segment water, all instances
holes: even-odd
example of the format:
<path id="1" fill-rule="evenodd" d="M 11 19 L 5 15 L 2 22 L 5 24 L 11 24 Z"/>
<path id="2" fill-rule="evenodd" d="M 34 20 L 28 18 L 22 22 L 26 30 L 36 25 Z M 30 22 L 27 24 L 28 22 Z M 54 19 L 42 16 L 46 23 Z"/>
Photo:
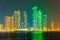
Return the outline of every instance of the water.
<path id="1" fill-rule="evenodd" d="M 11 33 L 3 32 L 5 33 L 0 33 L 0 40 L 60 40 L 60 32 L 9 32 Z"/>

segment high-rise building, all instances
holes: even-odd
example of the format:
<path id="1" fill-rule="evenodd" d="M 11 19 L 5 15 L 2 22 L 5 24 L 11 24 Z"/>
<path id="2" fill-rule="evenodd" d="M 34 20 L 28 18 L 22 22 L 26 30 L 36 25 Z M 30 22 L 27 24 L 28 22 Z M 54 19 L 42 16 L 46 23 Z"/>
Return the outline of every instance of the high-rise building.
<path id="1" fill-rule="evenodd" d="M 47 15 L 45 13 L 43 16 L 43 28 L 45 28 L 46 27 L 47 29 Z"/>
<path id="2" fill-rule="evenodd" d="M 37 6 L 36 6 L 32 8 L 33 12 L 32 14 L 33 22 L 33 26 L 36 27 L 37 27 Z"/>
<path id="3" fill-rule="evenodd" d="M 37 30 L 45 28 L 44 31 L 46 28 L 44 27 L 47 27 L 47 15 L 45 14 L 43 14 L 42 10 L 38 10 L 37 7 L 38 6 L 36 6 L 32 8 L 33 12 L 32 16 L 33 18 L 33 27 L 35 27 L 34 30 Z"/>
<path id="4" fill-rule="evenodd" d="M 28 24 L 27 23 L 27 16 L 26 11 L 23 11 L 23 18 L 24 28 L 27 28 Z"/>
<path id="5" fill-rule="evenodd" d="M 20 27 L 20 22 L 21 18 L 20 20 L 21 16 L 20 18 L 21 14 L 19 10 L 16 11 L 14 11 L 14 24 L 15 28 L 20 28 L 21 26 Z"/>
<path id="6" fill-rule="evenodd" d="M 54 21 L 51 21 L 51 29 L 54 29 L 55 28 L 55 24 Z"/>
<path id="7" fill-rule="evenodd" d="M 11 17 L 9 16 L 5 16 L 5 29 L 9 31 L 10 29 L 11 31 Z"/>
<path id="8" fill-rule="evenodd" d="M 36 6 L 32 8 L 33 10 L 33 16 L 32 14 L 33 18 L 33 23 L 34 27 L 41 28 L 42 28 L 43 24 L 42 26 L 42 20 L 43 18 L 42 17 L 43 15 L 41 10 L 38 10 Z"/>
<path id="9" fill-rule="evenodd" d="M 45 31 L 49 30 L 48 29 L 47 24 L 47 14 L 43 14 L 42 23 L 42 29 Z"/>
<path id="10" fill-rule="evenodd" d="M 50 27 L 51 31 L 58 31 L 59 31 L 59 27 L 58 30 L 57 29 L 55 26 L 55 25 L 54 21 L 51 21 L 51 29 Z"/>
<path id="11" fill-rule="evenodd" d="M 0 30 L 3 30 L 3 24 L 0 24 Z"/>
<path id="12" fill-rule="evenodd" d="M 37 19 L 37 23 L 38 27 L 37 25 L 38 28 L 42 28 L 42 18 L 43 20 L 42 15 L 42 11 L 40 10 L 38 10 Z"/>
<path id="13" fill-rule="evenodd" d="M 11 16 L 11 30 L 14 30 L 15 26 L 14 21 L 14 16 Z"/>

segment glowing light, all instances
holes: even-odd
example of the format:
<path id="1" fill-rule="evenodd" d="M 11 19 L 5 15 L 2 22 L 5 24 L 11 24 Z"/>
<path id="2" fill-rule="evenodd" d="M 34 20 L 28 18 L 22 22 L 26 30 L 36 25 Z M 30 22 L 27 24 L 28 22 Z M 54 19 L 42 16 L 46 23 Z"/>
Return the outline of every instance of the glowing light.
<path id="1" fill-rule="evenodd" d="M 25 28 L 23 27 L 25 26 L 23 22 L 22 21 L 21 28 Z"/>
<path id="2" fill-rule="evenodd" d="M 13 31 L 30 31 L 26 28 L 22 29 L 17 29 Z"/>
<path id="3" fill-rule="evenodd" d="M 3 30 L 3 26 L 4 25 L 0 24 L 0 30 Z"/>
<path id="4" fill-rule="evenodd" d="M 33 40 L 44 40 L 43 35 L 43 31 L 36 31 L 38 32 L 34 32 L 32 33 L 33 37 L 32 36 Z"/>
<path id="5" fill-rule="evenodd" d="M 34 31 L 34 28 L 32 27 L 31 26 L 30 31 Z"/>

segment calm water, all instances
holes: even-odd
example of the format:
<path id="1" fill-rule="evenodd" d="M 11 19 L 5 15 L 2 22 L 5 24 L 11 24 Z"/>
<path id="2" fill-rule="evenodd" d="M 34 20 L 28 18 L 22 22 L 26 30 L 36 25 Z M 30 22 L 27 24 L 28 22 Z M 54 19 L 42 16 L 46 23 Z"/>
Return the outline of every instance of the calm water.
<path id="1" fill-rule="evenodd" d="M 38 33 L 32 32 L 13 32 L 9 33 L 5 32 L 6 33 L 0 33 L 0 40 L 60 40 L 60 32 L 45 32 L 41 33 L 37 32 Z"/>

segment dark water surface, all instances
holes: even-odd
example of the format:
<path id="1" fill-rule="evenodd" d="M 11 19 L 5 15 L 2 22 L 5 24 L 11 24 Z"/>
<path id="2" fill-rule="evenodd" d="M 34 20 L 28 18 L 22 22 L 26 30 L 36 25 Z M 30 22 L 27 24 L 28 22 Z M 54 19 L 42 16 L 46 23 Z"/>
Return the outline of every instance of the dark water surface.
<path id="1" fill-rule="evenodd" d="M 35 39 L 33 39 L 34 34 L 33 36 L 32 32 L 9 32 L 11 33 L 3 32 L 5 33 L 0 33 L 0 40 L 35 40 Z M 44 32 L 42 36 L 43 36 L 43 39 L 41 39 L 42 40 L 60 40 L 60 32 Z M 40 40 L 40 39 L 38 39 L 36 38 L 36 40 Z M 35 36 L 38 37 L 40 35 Z"/>

